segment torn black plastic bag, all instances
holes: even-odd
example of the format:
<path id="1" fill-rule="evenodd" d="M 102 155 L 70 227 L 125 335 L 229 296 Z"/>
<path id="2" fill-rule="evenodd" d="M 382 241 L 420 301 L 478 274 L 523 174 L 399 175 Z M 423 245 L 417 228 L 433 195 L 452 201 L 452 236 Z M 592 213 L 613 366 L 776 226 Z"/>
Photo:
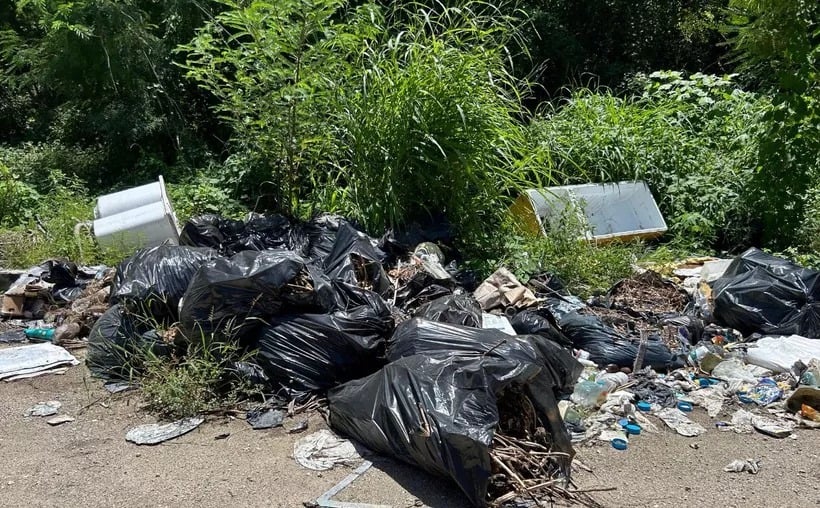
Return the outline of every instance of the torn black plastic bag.
<path id="1" fill-rule="evenodd" d="M 714 283 L 713 292 L 714 303 L 713 318 L 719 324 L 737 329 L 746 336 L 756 332 L 772 335 L 799 335 L 811 338 L 820 338 L 820 283 L 817 278 L 817 272 L 802 268 L 796 271 L 788 272 L 778 269 L 781 273 L 777 274 L 761 266 L 757 266 L 736 276 L 722 278 Z"/>
<path id="2" fill-rule="evenodd" d="M 485 506 L 489 481 L 492 471 L 489 449 L 499 420 L 497 397 L 510 385 L 524 386 L 540 417 L 557 423 L 560 428 L 553 436 L 553 450 L 567 452 L 568 458 L 560 460 L 565 475 L 569 478 L 569 464 L 574 453 L 559 414 L 553 390 L 541 360 L 533 350 L 525 347 L 509 347 L 503 354 L 498 351 L 427 354 L 412 355 L 398 359 L 367 378 L 352 381 L 329 392 L 329 423 L 333 429 L 362 443 L 367 447 L 435 474 L 452 478 L 474 506 Z M 508 336 L 510 344 L 525 345 L 516 338 Z M 455 325 L 435 323 L 446 327 Z"/>
<path id="3" fill-rule="evenodd" d="M 129 313 L 119 305 L 113 305 L 95 323 L 88 337 L 88 351 L 86 359 L 87 366 L 93 375 L 106 379 L 131 379 L 132 369 L 138 371 L 140 367 L 139 356 L 150 353 L 159 357 L 171 354 L 171 346 L 163 342 L 149 320 Z"/>
<path id="4" fill-rule="evenodd" d="M 262 320 L 276 315 L 300 312 L 324 312 L 336 307 L 336 295 L 328 280 L 321 271 L 295 252 L 279 250 L 262 251 L 243 251 L 229 258 L 217 258 L 203 265 L 193 278 L 185 294 L 181 305 L 180 318 L 183 329 L 189 337 L 197 337 L 201 333 L 208 335 L 215 333 L 240 337 L 262 325 Z"/>
<path id="5" fill-rule="evenodd" d="M 424 305 L 415 313 L 416 317 L 422 318 L 427 320 L 455 324 L 477 328 L 481 328 L 482 324 L 482 312 L 478 303 L 472 295 L 468 294 L 463 294 L 459 295 L 449 295 L 438 298 Z"/>
<path id="6" fill-rule="evenodd" d="M 195 274 L 202 265 L 218 257 L 218 253 L 214 249 L 164 245 L 140 250 L 119 264 L 111 291 L 110 302 L 114 304 L 120 303 L 141 314 L 152 316 L 158 320 L 176 321 L 178 314 L 178 305 Z"/>
<path id="7" fill-rule="evenodd" d="M 270 325 L 263 328 L 256 346 L 258 350 L 255 360 L 263 369 L 276 388 L 282 387 L 292 396 L 312 392 L 321 392 L 347 381 L 363 377 L 376 371 L 384 365 L 385 338 L 392 332 L 393 323 L 390 311 L 384 302 L 377 294 L 354 287 L 347 287 L 336 283 L 341 300 L 347 300 L 347 304 L 339 307 L 346 309 L 327 314 L 305 314 L 282 316 L 271 318 Z"/>
<path id="8" fill-rule="evenodd" d="M 606 325 L 597 317 L 571 313 L 562 317 L 558 322 L 562 332 L 572 341 L 573 347 L 587 351 L 590 355 L 589 359 L 600 366 L 611 364 L 615 364 L 621 367 L 633 367 L 638 351 L 638 340 L 631 340 L 621 335 L 614 329 Z M 680 364 L 677 358 L 668 347 L 655 336 L 648 339 L 643 365 L 648 365 L 657 370 L 667 370 Z"/>
<path id="9" fill-rule="evenodd" d="M 348 223 L 344 223 L 339 226 L 332 249 L 324 259 L 322 265 L 328 277 L 333 280 L 338 280 L 372 290 L 382 295 L 387 294 L 391 289 L 391 283 L 382 265 L 386 255 L 373 245 L 371 238 L 356 229 Z"/>
<path id="10" fill-rule="evenodd" d="M 511 320 L 511 324 L 517 334 L 528 335 L 539 335 L 563 346 L 571 347 L 572 343 L 557 327 L 549 318 L 544 316 L 533 310 L 525 310 L 516 314 Z"/>

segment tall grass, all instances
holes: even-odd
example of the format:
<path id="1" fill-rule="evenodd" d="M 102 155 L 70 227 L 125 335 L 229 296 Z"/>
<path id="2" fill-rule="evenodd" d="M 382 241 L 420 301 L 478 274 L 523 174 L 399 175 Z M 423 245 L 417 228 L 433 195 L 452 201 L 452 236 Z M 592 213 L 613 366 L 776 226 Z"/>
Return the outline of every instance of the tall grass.
<path id="1" fill-rule="evenodd" d="M 497 224 L 500 210 L 506 208 L 506 199 L 527 182 L 534 158 L 527 148 L 527 135 L 519 119 L 526 116 L 521 101 L 529 86 L 511 75 L 510 59 L 517 42 L 520 21 L 503 15 L 485 3 L 471 2 L 459 8 L 411 4 L 393 8 L 380 20 L 388 37 L 371 43 L 361 56 L 362 75 L 359 90 L 342 113 L 340 122 L 347 151 L 341 165 L 354 215 L 375 231 L 438 214 L 444 214 L 466 234 L 481 231 L 487 224 Z M 547 167 L 535 174 L 547 181 L 552 181 Z"/>

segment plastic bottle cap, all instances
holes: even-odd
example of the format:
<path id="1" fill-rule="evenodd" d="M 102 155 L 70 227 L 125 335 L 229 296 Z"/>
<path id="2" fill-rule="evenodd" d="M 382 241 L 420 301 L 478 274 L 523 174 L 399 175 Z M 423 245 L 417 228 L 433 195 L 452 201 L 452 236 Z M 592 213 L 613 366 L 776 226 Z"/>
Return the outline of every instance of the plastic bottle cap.
<path id="1" fill-rule="evenodd" d="M 678 409 L 685 412 L 690 412 L 693 410 L 693 406 L 690 402 L 684 401 L 679 401 L 677 405 Z"/>
<path id="2" fill-rule="evenodd" d="M 641 431 L 641 427 L 639 425 L 635 424 L 629 424 L 624 427 L 629 435 L 640 435 Z"/>
<path id="3" fill-rule="evenodd" d="M 615 438 L 611 440 L 612 447 L 618 450 L 626 450 L 628 446 L 627 440 L 619 438 Z"/>
<path id="4" fill-rule="evenodd" d="M 645 401 L 639 401 L 636 405 L 637 409 L 644 412 L 647 412 L 651 410 L 651 404 Z"/>

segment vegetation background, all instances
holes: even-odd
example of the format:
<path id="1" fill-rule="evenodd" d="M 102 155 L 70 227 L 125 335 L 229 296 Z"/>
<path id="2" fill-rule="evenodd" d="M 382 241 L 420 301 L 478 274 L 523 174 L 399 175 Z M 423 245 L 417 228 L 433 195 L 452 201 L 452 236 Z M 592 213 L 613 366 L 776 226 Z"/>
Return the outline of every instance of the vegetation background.
<path id="1" fill-rule="evenodd" d="M 206 0 L 19 0 L 0 3 L 0 264 L 27 266 L 56 255 L 86 262 L 114 262 L 119 254 L 99 251 L 91 240 L 75 241 L 72 226 L 91 217 L 93 197 L 166 176 L 180 220 L 207 211 L 240 218 L 250 210 L 304 217 L 327 210 L 356 219 L 372 234 L 446 218 L 454 227 L 463 256 L 484 272 L 504 262 L 522 275 L 554 270 L 582 293 L 602 288 L 628 271 L 632 261 L 647 254 L 647 246 L 622 245 L 603 248 L 575 241 L 575 223 L 540 239 L 528 237 L 506 216 L 507 207 L 524 187 L 640 179 L 648 182 L 671 228 L 661 244 L 648 247 L 656 259 L 688 253 L 736 252 L 752 244 L 792 255 L 807 264 L 817 263 L 820 229 L 820 5 L 814 0 L 527 0 L 494 4 L 476 1 Z"/>

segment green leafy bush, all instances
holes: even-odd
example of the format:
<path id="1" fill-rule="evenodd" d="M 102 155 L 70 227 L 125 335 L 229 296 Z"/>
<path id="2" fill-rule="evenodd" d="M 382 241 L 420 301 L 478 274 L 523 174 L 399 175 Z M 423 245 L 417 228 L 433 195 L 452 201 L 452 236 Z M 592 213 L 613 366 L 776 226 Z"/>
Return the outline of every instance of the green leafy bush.
<path id="1" fill-rule="evenodd" d="M 558 109 L 549 110 L 532 124 L 532 128 L 550 151 L 559 171 L 570 176 L 566 182 L 596 181 L 647 180 L 668 223 L 675 241 L 697 251 L 717 245 L 734 245 L 748 241 L 751 235 L 754 212 L 750 205 L 748 184 L 757 167 L 757 151 L 763 116 L 770 106 L 768 100 L 738 88 L 729 76 L 723 77 L 695 74 L 686 78 L 675 72 L 660 72 L 634 79 L 641 94 L 624 99 L 604 90 L 595 92 L 588 90 L 577 91 Z"/>

